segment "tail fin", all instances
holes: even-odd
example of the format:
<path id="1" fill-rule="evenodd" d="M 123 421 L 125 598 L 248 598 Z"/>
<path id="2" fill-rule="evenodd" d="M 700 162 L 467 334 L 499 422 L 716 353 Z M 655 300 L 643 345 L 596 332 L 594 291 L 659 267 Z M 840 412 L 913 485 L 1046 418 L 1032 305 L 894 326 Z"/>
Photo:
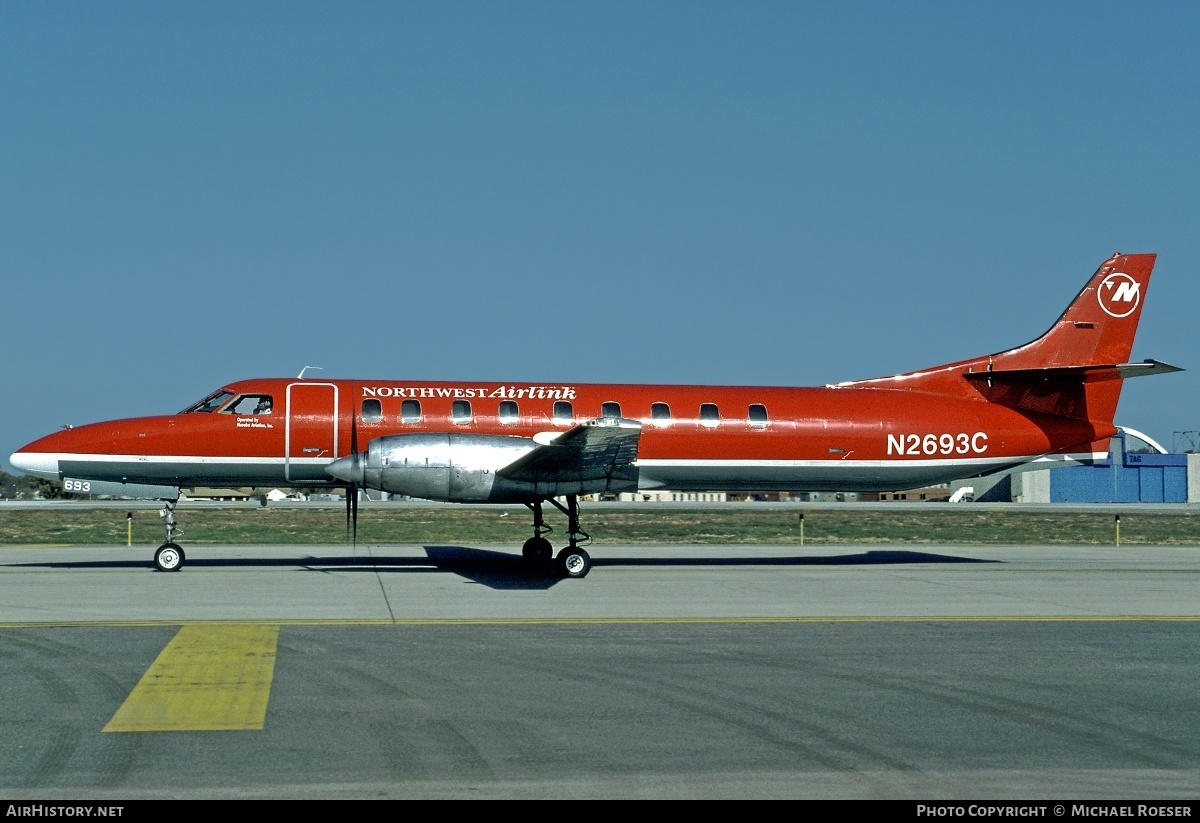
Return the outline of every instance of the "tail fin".
<path id="1" fill-rule="evenodd" d="M 1131 352 L 1156 256 L 1152 254 L 1116 255 L 1103 263 L 1052 327 L 1034 342 L 994 355 L 988 361 L 993 369 L 1026 369 L 1116 365 L 1126 363 Z"/>
<path id="2" fill-rule="evenodd" d="M 1005 351 L 917 372 L 838 385 L 917 390 L 985 400 L 1029 413 L 1071 418 L 1093 424 L 1100 439 L 1114 433 L 1113 419 L 1124 378 L 1141 374 L 1164 373 L 1180 369 L 1152 360 L 1139 365 L 1128 363 L 1156 254 L 1115 255 L 1103 263 L 1050 329 L 1034 341 Z"/>

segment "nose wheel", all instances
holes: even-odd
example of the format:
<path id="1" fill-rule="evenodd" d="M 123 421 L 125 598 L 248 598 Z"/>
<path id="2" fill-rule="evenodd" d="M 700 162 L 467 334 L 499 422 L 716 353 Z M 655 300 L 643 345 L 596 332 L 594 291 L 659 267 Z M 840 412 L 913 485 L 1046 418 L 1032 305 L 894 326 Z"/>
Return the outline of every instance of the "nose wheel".
<path id="1" fill-rule="evenodd" d="M 154 564 L 158 570 L 169 572 L 179 570 L 185 559 L 184 551 L 179 545 L 172 542 L 168 542 L 158 548 L 154 555 Z"/>
<path id="2" fill-rule="evenodd" d="M 154 565 L 157 570 L 168 572 L 178 571 L 182 566 L 185 560 L 185 555 L 182 547 L 175 542 L 175 536 L 183 534 L 182 530 L 177 528 L 174 512 L 177 500 L 164 500 L 164 508 L 159 514 L 165 519 L 166 531 L 166 540 L 154 553 Z"/>

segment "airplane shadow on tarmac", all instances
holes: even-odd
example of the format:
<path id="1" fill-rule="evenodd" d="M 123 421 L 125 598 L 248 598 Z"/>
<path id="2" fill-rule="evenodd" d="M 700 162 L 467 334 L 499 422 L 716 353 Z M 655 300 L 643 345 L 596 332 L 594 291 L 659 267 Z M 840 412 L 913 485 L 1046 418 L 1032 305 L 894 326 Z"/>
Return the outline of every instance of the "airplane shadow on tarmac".
<path id="1" fill-rule="evenodd" d="M 215 570 L 243 568 L 250 569 L 288 568 L 319 572 L 342 571 L 384 573 L 450 573 L 498 590 L 532 590 L 547 589 L 565 580 L 558 576 L 553 565 L 530 568 L 518 554 L 453 545 L 426 545 L 426 556 L 344 555 L 249 558 L 206 558 L 202 556 L 204 547 L 192 547 L 181 574 L 192 568 Z M 666 558 L 656 557 L 592 557 L 592 570 L 608 568 L 771 567 L 873 566 L 923 564 L 973 564 L 1002 562 L 926 552 L 890 549 L 844 554 L 828 554 L 819 556 Z M 159 573 L 147 558 L 123 560 L 63 561 L 3 564 L 14 568 L 79 569 L 125 569 L 142 568 Z"/>

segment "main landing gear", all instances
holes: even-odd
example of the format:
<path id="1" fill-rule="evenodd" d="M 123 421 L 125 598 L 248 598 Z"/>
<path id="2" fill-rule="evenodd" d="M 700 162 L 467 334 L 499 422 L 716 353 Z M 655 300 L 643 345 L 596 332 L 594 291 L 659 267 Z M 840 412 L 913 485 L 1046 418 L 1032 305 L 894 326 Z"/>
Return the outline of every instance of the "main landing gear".
<path id="1" fill-rule="evenodd" d="M 184 534 L 182 530 L 177 528 L 174 513 L 177 500 L 164 500 L 165 507 L 160 513 L 166 522 L 166 540 L 154 553 L 154 563 L 156 568 L 161 571 L 178 571 L 182 566 L 185 560 L 184 550 L 175 542 L 175 537 Z"/>
<path id="2" fill-rule="evenodd" d="M 552 497 L 547 501 L 568 516 L 568 545 L 554 557 L 551 542 L 542 536 L 552 531 L 543 519 L 542 500 L 526 505 L 534 514 L 533 530 L 535 535 L 524 543 L 521 554 L 530 567 L 544 567 L 551 563 L 552 558 L 558 573 L 564 578 L 581 578 L 586 576 L 591 566 L 590 555 L 579 545 L 581 536 L 585 542 L 590 542 L 590 536 L 580 528 L 577 495 L 568 494 L 566 507 Z"/>

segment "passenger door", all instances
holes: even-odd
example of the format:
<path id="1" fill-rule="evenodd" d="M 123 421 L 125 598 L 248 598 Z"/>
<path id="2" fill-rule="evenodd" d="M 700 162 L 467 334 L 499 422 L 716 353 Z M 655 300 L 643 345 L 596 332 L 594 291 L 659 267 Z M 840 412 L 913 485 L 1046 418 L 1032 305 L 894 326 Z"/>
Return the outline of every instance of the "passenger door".
<path id="1" fill-rule="evenodd" d="M 333 383 L 305 383 L 288 384 L 286 401 L 287 411 L 285 441 L 285 478 L 293 482 L 328 482 L 330 478 L 323 468 L 337 457 L 338 411 L 338 387 Z"/>

